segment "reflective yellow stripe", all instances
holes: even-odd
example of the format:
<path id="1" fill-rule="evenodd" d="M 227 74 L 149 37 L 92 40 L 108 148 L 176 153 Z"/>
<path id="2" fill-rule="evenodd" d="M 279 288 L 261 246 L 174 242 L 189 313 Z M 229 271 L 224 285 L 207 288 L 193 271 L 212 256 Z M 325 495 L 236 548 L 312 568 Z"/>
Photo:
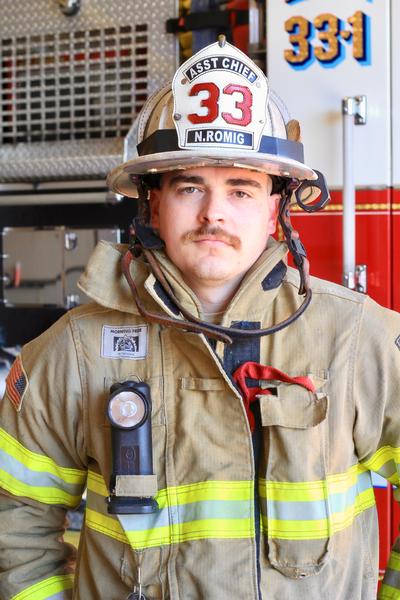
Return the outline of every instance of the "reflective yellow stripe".
<path id="1" fill-rule="evenodd" d="M 263 530 L 268 533 L 268 538 L 305 540 L 325 538 L 332 534 L 347 528 L 358 514 L 375 505 L 375 497 L 372 489 L 368 489 L 358 494 L 354 504 L 342 512 L 335 513 L 326 519 L 304 520 L 283 520 L 269 519 L 263 515 L 262 520 Z"/>
<path id="2" fill-rule="evenodd" d="M 98 505 L 99 512 L 92 510 L 88 512 L 87 525 L 93 529 L 122 541 L 127 541 L 136 549 L 207 538 L 227 538 L 254 537 L 253 485 L 251 481 L 208 481 L 163 489 L 157 493 L 156 498 L 160 511 L 151 515 L 119 515 L 121 527 L 115 519 L 101 514 L 103 504 Z M 358 514 L 376 504 L 369 473 L 362 465 L 355 465 L 345 472 L 329 476 L 326 481 L 306 482 L 272 482 L 261 480 L 260 495 L 270 517 L 262 516 L 263 528 L 270 538 L 295 539 L 318 539 L 326 537 L 349 526 Z M 98 474 L 89 473 L 88 490 L 104 498 L 108 493 L 105 483 Z"/>
<path id="3" fill-rule="evenodd" d="M 13 596 L 11 600 L 45 600 L 59 593 L 73 588 L 74 579 L 74 575 L 66 575 L 64 576 L 55 576 L 41 581 L 32 586 L 31 586 L 14 596 Z"/>
<path id="4" fill-rule="evenodd" d="M 356 516 L 365 510 L 375 505 L 375 498 L 373 490 L 371 489 L 363 492 L 358 495 L 353 506 L 348 507 L 345 511 L 332 514 L 330 521 L 332 524 L 332 533 L 340 531 L 350 526 Z"/>
<path id="5" fill-rule="evenodd" d="M 400 589 L 396 588 L 384 583 L 382 585 L 378 594 L 378 599 L 381 600 L 399 600 L 400 598 Z"/>
<path id="6" fill-rule="evenodd" d="M 329 537 L 329 523 L 327 519 L 307 521 L 288 521 L 268 519 L 263 516 L 262 521 L 263 529 L 268 532 L 268 537 L 271 538 L 299 540 L 319 539 Z"/>
<path id="7" fill-rule="evenodd" d="M 102 514 L 89 508 L 86 508 L 85 515 L 85 524 L 90 528 L 124 543 L 128 543 L 127 537 L 119 522 L 116 518 L 109 517 Z"/>
<path id="8" fill-rule="evenodd" d="M 173 505 L 182 505 L 195 502 L 200 502 L 209 500 L 232 501 L 239 500 L 237 501 L 250 500 L 253 498 L 253 483 L 250 481 L 207 481 L 197 483 L 171 487 L 157 491 L 156 498 L 160 509 L 166 507 L 171 504 L 168 499 L 174 498 Z M 89 490 L 105 497 L 109 495 L 108 490 L 103 478 L 99 474 L 89 471 L 87 485 Z"/>
<path id="9" fill-rule="evenodd" d="M 384 465 L 390 462 L 393 462 L 394 469 L 395 473 L 387 478 L 390 482 L 396 485 L 400 485 L 400 480 L 398 472 L 400 461 L 400 448 L 393 447 L 389 446 L 384 446 L 377 451 L 371 458 L 366 461 L 362 463 L 365 467 L 371 470 L 379 473 Z"/>
<path id="10" fill-rule="evenodd" d="M 69 507 L 75 507 L 81 502 L 81 494 L 77 495 L 72 495 L 57 487 L 35 486 L 28 485 L 13 477 L 6 472 L 0 469 L 0 484 L 2 488 L 14 495 L 26 497 L 47 504 L 63 504 Z"/>
<path id="11" fill-rule="evenodd" d="M 168 488 L 160 491 L 157 495 L 157 500 L 165 497 L 169 494 L 176 495 L 178 505 L 196 502 L 201 502 L 209 500 L 232 501 L 236 500 L 241 501 L 251 500 L 253 497 L 253 482 L 249 481 L 206 481 L 197 483 Z"/>
<path id="12" fill-rule="evenodd" d="M 63 504 L 69 507 L 74 507 L 79 504 L 86 479 L 86 471 L 60 466 L 50 458 L 29 450 L 0 427 L 0 486 L 13 495 L 22 496 L 47 504 Z"/>
<path id="13" fill-rule="evenodd" d="M 368 471 L 363 465 L 355 465 L 343 473 L 327 476 L 326 480 L 321 480 L 305 482 L 276 482 L 270 481 L 260 478 L 259 483 L 259 491 L 262 498 L 275 501 L 292 502 L 306 502 L 323 500 L 327 499 L 330 495 L 343 493 L 350 487 L 356 484 L 357 480 L 359 474 Z"/>
<path id="14" fill-rule="evenodd" d="M 109 492 L 102 476 L 92 471 L 88 471 L 87 488 L 92 491 L 106 498 L 109 494 Z"/>
<path id="15" fill-rule="evenodd" d="M 340 494 L 345 492 L 350 487 L 356 484 L 358 479 L 359 475 L 364 473 L 369 470 L 360 464 L 357 464 L 350 468 L 345 472 L 340 474 L 330 475 L 327 476 L 327 484 L 329 491 L 329 495 L 336 494 Z"/>
<path id="16" fill-rule="evenodd" d="M 126 531 L 126 535 L 132 547 L 137 548 L 147 548 L 162 545 L 173 544 L 188 541 L 213 538 L 224 539 L 236 539 L 252 537 L 254 523 L 252 519 L 211 519 L 207 520 L 200 520 L 184 523 L 175 524 L 165 527 L 161 527 L 149 530 L 141 531 Z"/>
<path id="17" fill-rule="evenodd" d="M 326 484 L 324 481 L 309 482 L 279 482 L 267 481 L 264 479 L 260 479 L 259 484 L 260 494 L 261 498 L 277 501 L 292 502 L 316 501 L 325 499 L 327 497 Z"/>
<path id="18" fill-rule="evenodd" d="M 390 555 L 389 561 L 387 567 L 395 571 L 399 571 L 400 573 L 400 554 L 394 551 L 392 551 Z"/>
<path id="19" fill-rule="evenodd" d="M 156 513 L 147 515 L 119 515 L 119 521 L 114 517 L 105 515 L 106 505 L 103 499 L 109 494 L 102 476 L 89 471 L 88 480 L 88 507 L 86 511 L 86 523 L 89 528 L 129 544 L 135 549 L 165 545 L 191 540 L 210 538 L 233 538 L 254 537 L 253 496 L 253 483 L 249 481 L 208 481 L 167 488 L 159 491 L 156 496 L 159 508 Z M 96 499 L 96 495 L 102 497 Z"/>
<path id="20" fill-rule="evenodd" d="M 31 451 L 27 449 L 9 434 L 0 428 L 0 448 L 31 470 L 41 472 L 45 472 L 50 473 L 70 484 L 83 484 L 86 479 L 86 471 L 72 468 L 61 467 L 50 458 Z"/>
<path id="21" fill-rule="evenodd" d="M 137 531 L 130 530 L 124 531 L 119 522 L 111 517 L 106 516 L 96 511 L 86 508 L 86 525 L 96 531 L 124 543 L 128 543 L 136 549 L 176 543 L 207 538 L 219 538 L 224 539 L 254 537 L 254 524 L 253 519 L 218 519 L 198 520 L 185 523 L 172 524 L 164 527 L 158 527 L 148 530 Z"/>

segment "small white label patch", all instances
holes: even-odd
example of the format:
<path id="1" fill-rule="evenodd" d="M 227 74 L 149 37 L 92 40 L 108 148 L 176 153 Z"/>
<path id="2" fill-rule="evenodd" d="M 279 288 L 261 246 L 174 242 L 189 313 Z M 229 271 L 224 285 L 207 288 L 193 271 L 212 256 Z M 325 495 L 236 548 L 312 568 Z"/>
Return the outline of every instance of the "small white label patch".
<path id="1" fill-rule="evenodd" d="M 131 326 L 110 326 L 104 325 L 102 329 L 101 357 L 120 359 L 129 359 L 133 360 L 142 359 L 147 356 L 147 325 Z"/>

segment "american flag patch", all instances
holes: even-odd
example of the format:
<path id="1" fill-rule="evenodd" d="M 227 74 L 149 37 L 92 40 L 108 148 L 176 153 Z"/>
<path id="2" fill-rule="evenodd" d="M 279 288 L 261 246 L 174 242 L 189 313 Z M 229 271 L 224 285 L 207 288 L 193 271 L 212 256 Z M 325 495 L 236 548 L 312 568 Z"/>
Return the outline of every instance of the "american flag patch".
<path id="1" fill-rule="evenodd" d="M 21 410 L 23 398 L 28 387 L 28 380 L 22 364 L 20 356 L 18 356 L 14 362 L 6 379 L 6 394 L 17 411 Z"/>

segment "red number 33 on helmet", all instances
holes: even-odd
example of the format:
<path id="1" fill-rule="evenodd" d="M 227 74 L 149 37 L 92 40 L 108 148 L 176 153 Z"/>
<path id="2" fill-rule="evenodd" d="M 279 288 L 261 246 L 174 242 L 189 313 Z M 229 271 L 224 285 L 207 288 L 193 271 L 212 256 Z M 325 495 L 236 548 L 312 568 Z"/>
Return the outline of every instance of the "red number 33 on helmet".
<path id="1" fill-rule="evenodd" d="M 203 115 L 192 113 L 188 115 L 189 121 L 194 124 L 212 123 L 219 117 L 219 107 L 220 91 L 217 85 L 211 82 L 197 83 L 190 89 L 189 96 L 195 96 L 204 91 L 208 93 L 207 97 L 201 99 L 200 103 L 200 107 L 207 109 L 207 113 Z M 252 119 L 252 93 L 248 87 L 237 84 L 228 84 L 223 89 L 223 94 L 227 95 L 240 94 L 242 98 L 235 101 L 235 108 L 241 113 L 241 117 L 236 117 L 227 111 L 220 114 L 226 123 L 235 125 L 246 126 L 250 124 Z"/>

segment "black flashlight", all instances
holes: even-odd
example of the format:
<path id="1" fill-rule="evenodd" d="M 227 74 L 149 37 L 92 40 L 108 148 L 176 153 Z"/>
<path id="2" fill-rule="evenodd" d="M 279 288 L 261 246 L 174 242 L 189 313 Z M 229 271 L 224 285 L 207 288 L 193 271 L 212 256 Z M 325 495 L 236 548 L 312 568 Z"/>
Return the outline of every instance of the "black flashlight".
<path id="1" fill-rule="evenodd" d="M 112 450 L 112 472 L 110 480 L 110 494 L 107 500 L 109 514 L 146 514 L 156 512 L 158 508 L 157 502 L 153 497 L 156 492 L 156 478 L 153 472 L 151 418 L 151 399 L 149 386 L 145 382 L 126 381 L 122 383 L 115 383 L 111 388 L 107 411 L 108 417 L 111 424 Z"/>

